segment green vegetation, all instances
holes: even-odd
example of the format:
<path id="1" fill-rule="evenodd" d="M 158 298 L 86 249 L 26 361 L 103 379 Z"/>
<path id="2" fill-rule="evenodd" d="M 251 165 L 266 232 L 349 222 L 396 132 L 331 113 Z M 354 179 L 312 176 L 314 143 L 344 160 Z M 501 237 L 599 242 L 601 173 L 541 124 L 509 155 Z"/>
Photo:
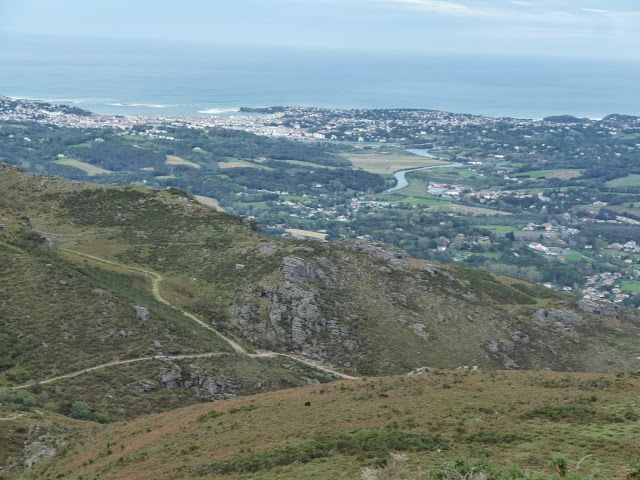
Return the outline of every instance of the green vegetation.
<path id="1" fill-rule="evenodd" d="M 335 455 L 354 456 L 371 459 L 375 466 L 383 466 L 387 464 L 389 453 L 409 451 L 420 452 L 434 449 L 439 446 L 443 446 L 438 436 L 390 430 L 364 430 L 353 433 L 338 433 L 322 436 L 313 441 L 274 449 L 274 450 L 240 456 L 232 460 L 214 463 L 200 470 L 198 475 L 224 475 L 232 473 L 253 473 L 263 470 L 268 470 L 280 466 L 287 466 L 295 463 L 304 464 L 322 458 L 330 457 Z"/>
<path id="2" fill-rule="evenodd" d="M 629 186 L 634 187 L 640 186 L 640 174 L 632 174 L 624 177 L 612 180 L 606 183 L 608 186 L 617 187 L 625 187 Z"/>
<path id="3" fill-rule="evenodd" d="M 633 460 L 637 453 L 637 416 L 630 410 L 639 381 L 635 375 L 601 376 L 556 373 L 457 371 L 437 370 L 417 375 L 359 380 L 270 393 L 244 399 L 234 399 L 214 405 L 196 405 L 172 414 L 149 416 L 123 424 L 88 429 L 73 438 L 64 453 L 44 461 L 23 477 L 46 479 L 70 471 L 89 479 L 99 475 L 116 478 L 175 478 L 178 471 L 183 478 L 263 479 L 334 478 L 421 479 L 425 480 L 475 478 L 498 480 L 586 479 L 629 480 L 639 470 Z M 107 444 L 114 453 L 106 454 Z"/>

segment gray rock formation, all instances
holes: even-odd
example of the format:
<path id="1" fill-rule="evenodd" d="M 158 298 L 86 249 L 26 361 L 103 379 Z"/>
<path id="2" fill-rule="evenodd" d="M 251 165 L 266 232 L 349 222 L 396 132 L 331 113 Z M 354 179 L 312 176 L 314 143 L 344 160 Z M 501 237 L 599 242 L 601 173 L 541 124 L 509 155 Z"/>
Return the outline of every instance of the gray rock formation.
<path id="1" fill-rule="evenodd" d="M 318 264 L 313 261 L 294 256 L 289 256 L 282 259 L 279 278 L 281 282 L 297 284 L 303 284 L 319 280 L 329 287 L 335 287 L 335 281 L 319 268 Z M 333 270 L 336 267 L 329 261 L 325 259 L 319 259 Z"/>
<path id="2" fill-rule="evenodd" d="M 388 262 L 392 265 L 398 268 L 404 269 L 408 267 L 408 263 L 409 255 L 405 252 L 385 243 L 359 239 L 347 239 L 335 243 L 349 250 L 360 251 L 368 254 L 374 257 Z"/>
<path id="3" fill-rule="evenodd" d="M 281 266 L 279 279 L 284 282 L 288 282 L 297 284 L 301 284 L 314 281 L 318 278 L 317 271 L 317 266 L 313 262 L 294 256 L 288 256 L 283 259 Z"/>
<path id="4" fill-rule="evenodd" d="M 543 308 L 533 313 L 532 318 L 538 323 L 542 325 L 555 324 L 560 322 L 564 322 L 573 325 L 577 325 L 585 323 L 585 319 L 576 313 L 566 310 L 551 310 L 547 312 Z"/>
<path id="5" fill-rule="evenodd" d="M 182 373 L 182 369 L 178 366 L 174 364 L 174 369 L 169 371 L 161 376 L 161 381 L 165 388 L 169 390 L 179 388 L 183 386 Z M 166 369 L 161 369 L 161 372 L 166 371 Z"/>
<path id="6" fill-rule="evenodd" d="M 588 313 L 597 314 L 601 314 L 607 316 L 613 317 L 617 317 L 618 313 L 617 309 L 611 306 L 596 302 L 591 300 L 585 299 L 581 299 L 578 303 L 578 307 L 582 310 Z"/>
<path id="7" fill-rule="evenodd" d="M 56 454 L 57 448 L 65 445 L 62 443 L 58 443 L 54 446 L 47 444 L 48 436 L 40 436 L 37 440 L 25 446 L 25 450 L 29 455 L 24 462 L 24 468 L 29 469 L 35 464 L 44 459 L 53 457 Z"/>
<path id="8" fill-rule="evenodd" d="M 134 306 L 135 312 L 138 318 L 145 321 L 149 319 L 150 317 L 150 312 L 147 308 L 139 306 Z"/>

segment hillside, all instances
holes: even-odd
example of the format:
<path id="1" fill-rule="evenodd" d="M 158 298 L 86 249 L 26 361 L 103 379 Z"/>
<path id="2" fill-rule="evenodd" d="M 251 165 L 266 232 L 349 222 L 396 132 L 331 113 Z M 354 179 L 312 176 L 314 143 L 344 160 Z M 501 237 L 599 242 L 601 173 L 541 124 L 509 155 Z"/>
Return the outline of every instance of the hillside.
<path id="1" fill-rule="evenodd" d="M 401 374 L 423 366 L 451 368 L 476 364 L 484 368 L 537 369 L 602 372 L 635 371 L 639 368 L 638 319 L 631 312 L 563 295 L 518 280 L 464 268 L 415 260 L 385 245 L 357 240 L 336 244 L 270 238 L 259 233 L 243 219 L 212 211 L 181 191 L 93 185 L 30 174 L 5 164 L 0 167 L 0 207 L 5 227 L 0 233 L 2 261 L 0 324 L 1 354 L 0 387 L 39 383 L 36 405 L 50 404 L 67 414 L 75 401 L 83 401 L 113 421 L 199 402 L 330 380 L 344 374 L 358 376 Z"/>
<path id="2" fill-rule="evenodd" d="M 141 480 L 218 478 L 239 479 L 361 478 L 366 479 L 519 479 L 540 480 L 544 478 L 607 479 L 637 478 L 629 466 L 638 453 L 638 407 L 636 399 L 640 384 L 637 376 L 516 372 L 456 371 L 434 371 L 408 376 L 364 379 L 276 392 L 211 404 L 199 405 L 126 423 L 94 427 L 81 422 L 67 422 L 64 431 L 53 431 L 40 438 L 41 445 L 52 445 L 58 453 L 16 476 L 22 479 L 89 478 Z M 13 420 L 15 428 L 32 431 L 36 422 L 44 427 L 53 420 L 32 415 Z M 474 476 L 465 476 L 471 467 L 477 472 Z M 451 465 L 456 458 L 460 460 L 455 468 Z"/>

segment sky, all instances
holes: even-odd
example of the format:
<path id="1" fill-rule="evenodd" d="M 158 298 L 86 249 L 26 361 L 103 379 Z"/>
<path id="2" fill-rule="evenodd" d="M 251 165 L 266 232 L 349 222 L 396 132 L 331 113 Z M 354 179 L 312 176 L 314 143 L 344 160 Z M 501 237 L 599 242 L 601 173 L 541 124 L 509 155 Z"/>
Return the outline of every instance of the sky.
<path id="1" fill-rule="evenodd" d="M 29 40 L 43 48 L 52 45 L 51 40 L 66 38 L 79 43 L 96 39 L 151 45 L 175 44 L 202 45 L 231 45 L 255 47 L 289 47 L 371 52 L 442 53 L 585 57 L 622 59 L 640 62 L 640 0 L 343 0 L 114 0 L 104 1 L 74 0 L 0 0 L 0 50 L 9 50 Z"/>

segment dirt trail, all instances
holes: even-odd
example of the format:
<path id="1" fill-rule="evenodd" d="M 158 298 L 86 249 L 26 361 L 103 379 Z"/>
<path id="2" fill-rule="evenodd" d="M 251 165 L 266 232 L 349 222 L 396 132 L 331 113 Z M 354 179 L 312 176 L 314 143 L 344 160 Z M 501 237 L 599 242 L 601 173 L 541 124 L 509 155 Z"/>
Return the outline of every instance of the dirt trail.
<path id="1" fill-rule="evenodd" d="M 156 272 L 139 267 L 130 266 L 74 250 L 64 249 L 68 253 L 89 258 L 96 261 L 116 266 L 133 272 L 140 273 L 150 278 L 154 297 L 159 301 L 178 311 L 204 328 L 213 332 L 230 345 L 236 353 L 255 358 L 267 358 L 286 357 L 337 377 L 349 380 L 355 380 L 359 378 L 342 373 L 300 356 L 291 354 L 267 351 L 259 351 L 255 353 L 250 353 L 237 343 L 194 315 L 175 306 L 162 297 L 160 291 L 160 284 L 163 280 L 163 276 Z M 39 384 L 47 384 L 58 380 L 75 377 L 85 373 L 114 366 L 152 360 L 165 359 L 198 358 L 218 356 L 225 353 L 212 353 L 166 356 L 162 355 L 145 357 L 111 362 L 60 376 L 40 381 Z M 23 385 L 15 388 L 26 388 L 30 385 Z"/>
<path id="2" fill-rule="evenodd" d="M 227 353 L 221 352 L 214 353 L 191 354 L 177 355 L 162 355 L 150 356 L 124 360 L 115 361 L 91 367 L 63 375 L 44 380 L 37 382 L 40 384 L 48 384 L 59 380 L 71 378 L 93 371 L 102 369 L 114 366 L 134 363 L 153 360 L 170 359 L 174 360 L 177 359 L 205 358 L 210 357 L 227 355 Z M 18 386 L 12 388 L 19 389 L 29 388 L 30 384 Z"/>

